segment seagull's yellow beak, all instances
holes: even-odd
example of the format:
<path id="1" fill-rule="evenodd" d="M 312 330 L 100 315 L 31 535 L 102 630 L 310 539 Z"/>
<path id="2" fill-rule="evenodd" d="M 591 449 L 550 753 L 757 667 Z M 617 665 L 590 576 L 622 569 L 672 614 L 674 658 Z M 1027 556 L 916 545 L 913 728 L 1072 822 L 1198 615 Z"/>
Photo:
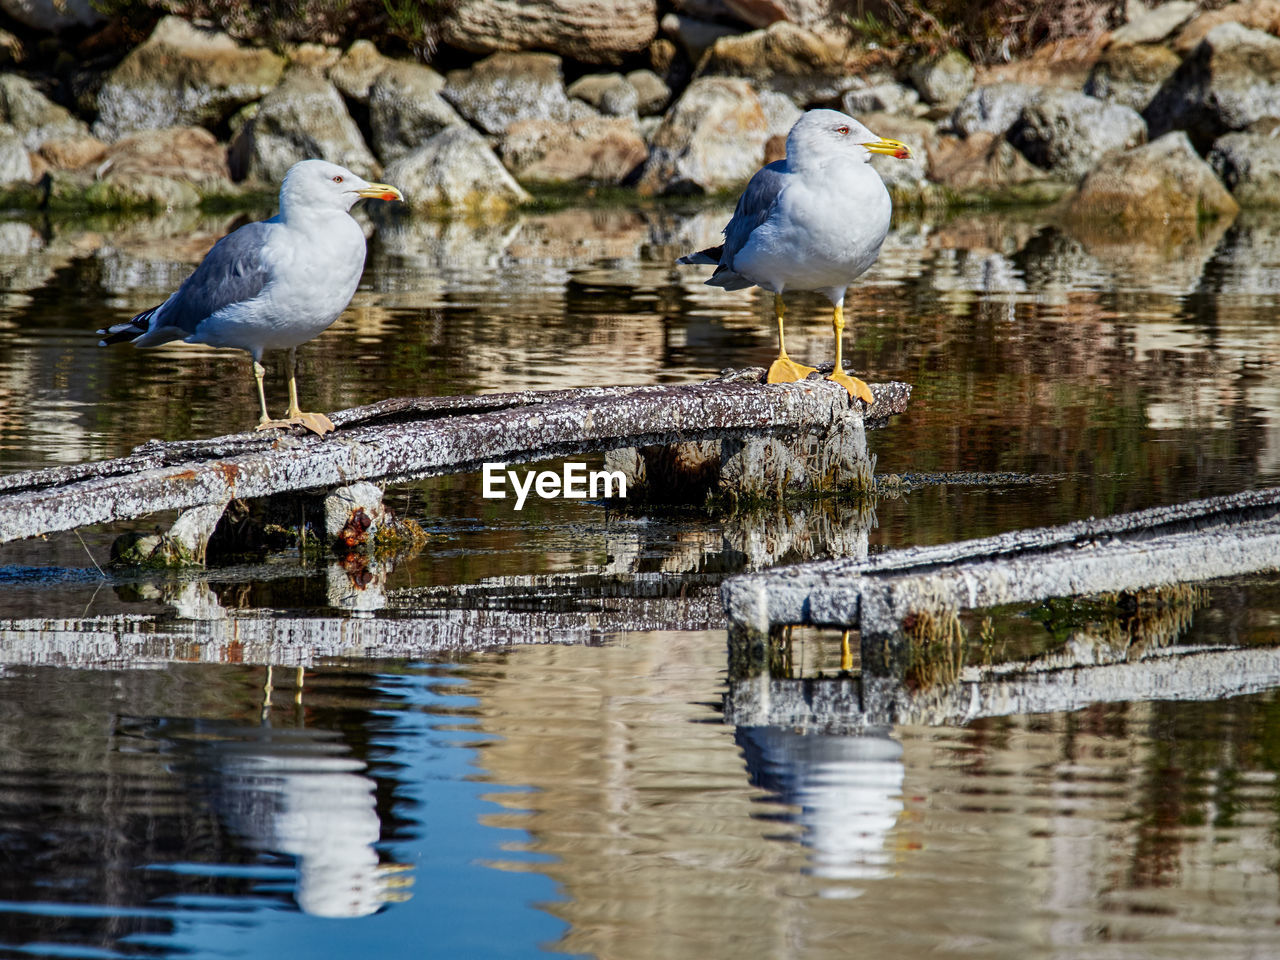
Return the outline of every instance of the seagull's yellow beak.
<path id="1" fill-rule="evenodd" d="M 370 183 L 356 193 L 362 198 L 405 201 L 401 191 L 393 186 L 381 183 Z"/>
<path id="2" fill-rule="evenodd" d="M 882 138 L 878 140 L 862 144 L 871 153 L 893 156 L 898 159 L 910 159 L 912 155 L 910 148 L 904 143 L 900 141 L 886 138 Z"/>

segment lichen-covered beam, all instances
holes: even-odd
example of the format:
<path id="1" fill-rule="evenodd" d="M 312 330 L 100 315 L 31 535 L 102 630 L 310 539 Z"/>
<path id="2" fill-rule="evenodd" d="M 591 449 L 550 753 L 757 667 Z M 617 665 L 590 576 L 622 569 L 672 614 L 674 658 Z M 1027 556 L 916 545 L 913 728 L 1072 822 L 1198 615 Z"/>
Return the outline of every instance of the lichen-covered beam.
<path id="1" fill-rule="evenodd" d="M 191 458 L 174 464 L 171 451 L 157 446 L 123 459 L 65 471 L 51 470 L 9 479 L 0 498 L 0 542 L 175 509 L 303 490 L 322 490 L 358 481 L 402 481 L 478 469 L 485 462 L 521 463 L 618 447 L 737 436 L 746 431 L 825 426 L 850 413 L 848 394 L 832 383 L 815 379 L 794 384 L 764 385 L 755 380 L 723 378 L 699 384 L 564 391 L 552 400 L 505 405 L 472 414 L 431 409 L 422 417 L 402 408 L 381 407 L 367 424 L 346 426 L 328 437 L 234 437 L 184 446 Z M 874 384 L 878 400 L 871 412 L 884 415 L 904 409 L 909 386 Z"/>

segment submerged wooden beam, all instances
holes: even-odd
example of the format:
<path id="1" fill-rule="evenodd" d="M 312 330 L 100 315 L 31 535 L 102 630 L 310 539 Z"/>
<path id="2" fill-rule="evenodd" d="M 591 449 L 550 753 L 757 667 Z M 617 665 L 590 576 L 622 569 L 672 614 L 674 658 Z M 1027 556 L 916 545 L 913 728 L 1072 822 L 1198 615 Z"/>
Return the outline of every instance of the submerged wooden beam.
<path id="1" fill-rule="evenodd" d="M 763 385 L 758 368 L 695 384 L 523 392 L 485 397 L 397 399 L 333 415 L 339 431 L 323 438 L 273 432 L 167 444 L 152 441 L 121 459 L 0 477 L 0 542 L 150 514 L 302 491 L 322 491 L 360 481 L 397 482 L 479 470 L 485 462 L 523 463 L 621 448 L 729 439 L 791 437 L 830 430 L 852 417 L 874 425 L 905 409 L 911 387 L 895 383 L 871 385 L 877 401 L 864 416 L 840 386 L 816 378 L 793 384 Z"/>
<path id="2" fill-rule="evenodd" d="M 1280 487 L 1086 521 L 939 546 L 889 552 L 866 560 L 815 563 L 733 578 L 724 585 L 723 594 L 733 643 L 746 651 L 747 661 L 760 656 L 772 628 L 790 623 L 860 629 L 863 671 L 895 673 L 909 654 L 908 627 L 920 614 L 936 615 L 1063 596 L 1133 590 L 1280 568 Z"/>

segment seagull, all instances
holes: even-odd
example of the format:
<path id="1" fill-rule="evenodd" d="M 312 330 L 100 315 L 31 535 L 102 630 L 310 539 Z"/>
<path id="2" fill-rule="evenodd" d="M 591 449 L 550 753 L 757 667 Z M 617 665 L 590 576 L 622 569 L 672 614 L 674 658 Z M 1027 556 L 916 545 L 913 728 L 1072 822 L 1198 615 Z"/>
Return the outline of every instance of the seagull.
<path id="1" fill-rule="evenodd" d="M 678 258 L 678 264 L 717 264 L 707 284 L 730 290 L 759 286 L 774 293 L 780 352 L 767 373 L 768 383 L 800 381 L 816 370 L 791 360 L 785 349 L 783 293 L 790 290 L 810 290 L 824 293 L 832 302 L 836 361 L 829 377 L 870 406 L 874 399 L 866 383 L 845 373 L 842 361 L 843 304 L 847 287 L 874 263 L 889 229 L 892 206 L 885 184 L 869 162 L 873 153 L 908 159 L 912 151 L 902 142 L 876 136 L 860 122 L 838 110 L 818 109 L 804 113 L 787 134 L 787 158 L 766 165 L 751 178 L 724 233 L 724 244 Z"/>
<path id="2" fill-rule="evenodd" d="M 269 220 L 246 224 L 217 242 L 191 276 L 164 302 L 126 321 L 98 331 L 101 347 L 125 341 L 144 348 L 176 340 L 246 350 L 251 356 L 261 411 L 258 431 L 300 425 L 321 436 L 336 428 L 325 414 L 302 412 L 297 401 L 296 348 L 326 330 L 349 304 L 362 273 L 366 254 L 365 233 L 348 212 L 358 199 L 404 200 L 400 190 L 390 185 L 366 181 L 340 165 L 312 158 L 295 164 L 286 174 L 279 193 L 279 213 Z M 284 420 L 273 420 L 267 412 L 262 355 L 266 349 L 288 348 L 289 406 Z"/>

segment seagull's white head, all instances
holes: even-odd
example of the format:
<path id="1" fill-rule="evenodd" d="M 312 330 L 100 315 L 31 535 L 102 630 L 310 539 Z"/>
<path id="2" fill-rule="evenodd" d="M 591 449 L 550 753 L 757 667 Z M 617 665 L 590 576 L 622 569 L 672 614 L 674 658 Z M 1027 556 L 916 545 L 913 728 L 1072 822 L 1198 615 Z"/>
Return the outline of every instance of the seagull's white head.
<path id="1" fill-rule="evenodd" d="M 854 118 L 839 111 L 828 109 L 817 109 L 806 112 L 792 127 L 787 138 L 787 154 L 789 161 L 802 163 L 814 161 L 822 163 L 840 156 L 868 162 L 873 154 L 887 155 L 902 159 L 911 158 L 911 150 L 900 141 L 879 137 Z"/>
<path id="2" fill-rule="evenodd" d="M 348 211 L 359 199 L 372 198 L 387 200 L 404 200 L 401 192 L 392 185 L 367 181 L 341 166 L 324 160 L 312 159 L 302 161 L 292 166 L 287 173 L 280 190 L 280 206 L 282 215 L 287 218 L 289 210 Z"/>

